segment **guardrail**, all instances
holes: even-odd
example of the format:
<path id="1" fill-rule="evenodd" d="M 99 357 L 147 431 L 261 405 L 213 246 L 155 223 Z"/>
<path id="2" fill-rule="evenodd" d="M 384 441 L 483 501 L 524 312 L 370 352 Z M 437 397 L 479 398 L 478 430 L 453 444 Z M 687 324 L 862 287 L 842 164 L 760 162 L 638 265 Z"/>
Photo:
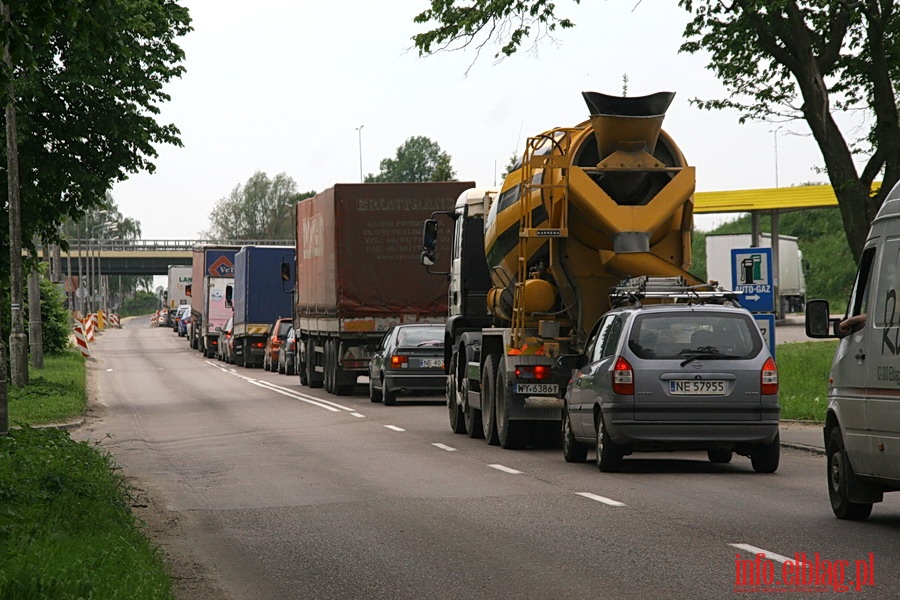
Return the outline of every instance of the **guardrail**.
<path id="1" fill-rule="evenodd" d="M 249 245 L 260 246 L 295 246 L 294 240 L 172 240 L 122 239 L 110 239 L 95 238 L 91 239 L 72 239 L 68 240 L 70 251 L 86 250 L 101 251 L 191 251 L 196 245 L 241 246 Z"/>

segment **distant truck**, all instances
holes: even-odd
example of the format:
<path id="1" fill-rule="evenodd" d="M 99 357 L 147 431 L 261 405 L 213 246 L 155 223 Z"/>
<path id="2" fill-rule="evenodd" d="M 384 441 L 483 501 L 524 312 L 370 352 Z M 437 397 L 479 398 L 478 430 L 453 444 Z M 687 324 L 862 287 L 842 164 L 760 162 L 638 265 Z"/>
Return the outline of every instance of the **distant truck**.
<path id="1" fill-rule="evenodd" d="M 779 314 L 801 312 L 805 311 L 806 295 L 806 287 L 803 256 L 796 237 L 779 235 L 779 276 L 778 280 Z M 732 285 L 731 260 L 731 250 L 737 248 L 751 248 L 751 234 L 714 234 L 706 236 L 707 279 L 718 281 L 721 286 L 730 289 Z M 761 233 L 759 247 L 771 248 L 771 234 Z"/>
<path id="2" fill-rule="evenodd" d="M 175 313 L 179 306 L 187 304 L 190 302 L 188 291 L 192 283 L 192 266 L 186 265 L 169 265 L 168 270 L 167 305 L 169 316 L 170 324 L 172 324 Z"/>
<path id="3" fill-rule="evenodd" d="M 258 367 L 263 366 L 265 345 L 270 326 L 278 317 L 292 317 L 292 293 L 294 289 L 293 273 L 295 248 L 290 246 L 244 246 L 235 254 L 233 293 L 226 294 L 226 304 L 233 308 L 234 363 L 246 367 Z M 282 280 L 281 274 L 282 264 L 288 265 L 286 280 Z"/>
<path id="4" fill-rule="evenodd" d="M 436 182 L 432 183 L 411 183 L 339 184 L 296 204 L 296 292 L 294 326 L 298 341 L 298 370 L 301 384 L 313 387 L 325 387 L 326 391 L 340 395 L 352 393 L 359 375 L 367 374 L 372 348 L 391 325 L 402 323 L 444 322 L 448 308 L 447 282 L 444 278 L 430 277 L 420 267 L 422 222 L 434 212 L 450 210 L 461 192 L 474 186 L 473 182 Z M 446 240 L 445 256 L 449 256 L 449 240 Z"/>
<path id="5" fill-rule="evenodd" d="M 234 257 L 240 247 L 232 246 L 198 245 L 193 248 L 191 296 L 191 316 L 190 339 L 191 347 L 200 351 L 208 358 L 215 357 L 219 334 L 222 327 L 231 316 L 233 310 L 226 306 L 226 287 L 234 285 Z"/>

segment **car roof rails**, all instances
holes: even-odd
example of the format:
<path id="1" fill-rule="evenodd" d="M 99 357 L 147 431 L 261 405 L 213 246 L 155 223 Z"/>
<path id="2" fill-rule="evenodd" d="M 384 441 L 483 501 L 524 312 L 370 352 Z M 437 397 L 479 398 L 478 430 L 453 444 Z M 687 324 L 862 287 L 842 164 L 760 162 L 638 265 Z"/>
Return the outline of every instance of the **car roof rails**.
<path id="1" fill-rule="evenodd" d="M 660 303 L 670 300 L 674 303 L 703 304 L 705 303 L 740 306 L 738 296 L 741 292 L 720 289 L 717 282 L 713 281 L 697 284 L 689 284 L 682 276 L 672 277 L 661 277 L 639 276 L 626 278 L 614 288 L 610 295 L 611 306 L 616 307 L 628 305 L 641 306 L 644 299 L 653 299 Z"/>

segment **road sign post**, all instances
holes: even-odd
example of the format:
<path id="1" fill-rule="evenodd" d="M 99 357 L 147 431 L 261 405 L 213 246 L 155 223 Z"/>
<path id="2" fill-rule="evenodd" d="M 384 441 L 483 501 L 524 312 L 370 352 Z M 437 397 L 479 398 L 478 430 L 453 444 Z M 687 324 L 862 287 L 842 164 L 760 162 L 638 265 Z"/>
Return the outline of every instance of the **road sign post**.
<path id="1" fill-rule="evenodd" d="M 731 249 L 732 281 L 732 289 L 741 293 L 740 300 L 742 306 L 753 312 L 774 312 L 774 290 L 772 280 L 772 248 Z"/>

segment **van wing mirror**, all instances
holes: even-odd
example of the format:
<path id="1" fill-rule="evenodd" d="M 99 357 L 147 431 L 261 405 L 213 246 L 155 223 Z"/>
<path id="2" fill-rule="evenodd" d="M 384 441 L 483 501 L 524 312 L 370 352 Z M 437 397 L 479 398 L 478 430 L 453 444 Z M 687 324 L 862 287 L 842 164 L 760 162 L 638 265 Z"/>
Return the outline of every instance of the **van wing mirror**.
<path id="1" fill-rule="evenodd" d="M 827 300 L 808 300 L 806 307 L 805 320 L 806 336 L 821 339 L 839 337 L 835 332 L 839 319 L 833 319 L 830 317 L 829 304 Z"/>

